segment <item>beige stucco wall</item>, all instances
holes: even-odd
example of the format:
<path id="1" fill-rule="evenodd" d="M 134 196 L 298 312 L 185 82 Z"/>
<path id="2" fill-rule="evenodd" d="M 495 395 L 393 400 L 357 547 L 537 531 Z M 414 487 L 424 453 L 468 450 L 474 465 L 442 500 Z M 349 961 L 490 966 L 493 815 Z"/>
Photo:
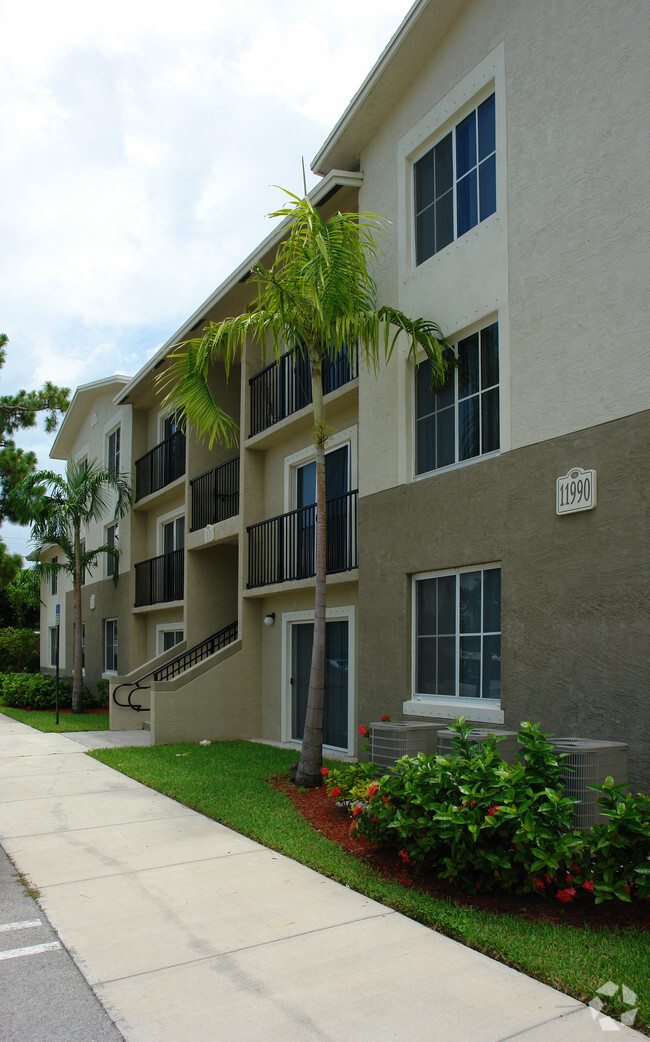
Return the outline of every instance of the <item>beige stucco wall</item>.
<path id="1" fill-rule="evenodd" d="M 415 75 L 360 155 L 364 179 L 359 207 L 381 213 L 394 223 L 377 270 L 380 299 L 396 303 L 409 312 L 435 318 L 453 339 L 477 322 L 499 316 L 501 352 L 502 449 L 524 446 L 645 409 L 650 391 L 644 344 L 647 275 L 646 256 L 650 216 L 642 186 L 647 183 L 648 125 L 645 112 L 649 81 L 643 48 L 650 22 L 648 6 L 640 0 L 620 5 L 607 0 L 570 4 L 480 0 L 466 5 L 446 36 L 431 41 L 431 61 Z M 497 93 L 497 213 L 414 270 L 411 256 L 410 163 L 484 96 L 493 82 Z M 367 494 L 411 479 L 413 465 L 410 444 L 411 379 L 405 362 L 395 359 L 395 373 L 362 380 L 360 394 L 360 485 Z M 386 449 L 380 456 L 373 450 L 379 436 Z"/>

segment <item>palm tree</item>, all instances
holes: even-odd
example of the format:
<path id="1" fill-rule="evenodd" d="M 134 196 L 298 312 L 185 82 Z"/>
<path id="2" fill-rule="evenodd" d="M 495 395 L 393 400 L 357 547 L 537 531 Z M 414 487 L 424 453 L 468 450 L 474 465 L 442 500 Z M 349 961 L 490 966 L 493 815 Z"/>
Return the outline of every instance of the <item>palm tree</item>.
<path id="1" fill-rule="evenodd" d="M 438 387 L 444 383 L 453 355 L 438 326 L 427 318 L 410 319 L 392 306 L 376 307 L 376 286 L 369 268 L 380 252 L 376 239 L 389 223 L 371 213 L 335 213 L 325 220 L 307 199 L 288 193 L 292 202 L 269 216 L 286 218 L 288 233 L 278 249 L 270 270 L 257 263 L 251 271 L 257 282 L 257 300 L 247 312 L 208 326 L 202 338 L 185 342 L 172 354 L 169 368 L 159 379 L 169 405 L 183 409 L 187 422 L 212 445 L 217 439 L 231 445 L 237 441 L 237 423 L 214 401 L 208 386 L 209 365 L 220 360 L 227 374 L 240 357 L 248 338 L 277 358 L 289 348 L 308 360 L 311 378 L 313 410 L 313 436 L 316 464 L 316 554 L 314 632 L 305 727 L 295 784 L 311 787 L 321 784 L 326 600 L 326 528 L 325 447 L 329 432 L 325 420 L 323 382 L 325 366 L 343 357 L 351 361 L 357 350 L 368 368 L 374 371 L 382 355 L 387 363 L 400 333 L 408 338 L 410 358 L 415 359 L 422 348 L 431 362 L 432 382 Z"/>
<path id="2" fill-rule="evenodd" d="M 72 711 L 83 713 L 82 640 L 82 615 L 81 590 L 85 576 L 96 565 L 100 555 L 105 554 L 118 558 L 120 550 L 106 543 L 91 550 L 85 544 L 80 533 L 92 522 L 99 522 L 108 515 L 111 498 L 116 495 L 115 518 L 122 517 L 132 503 L 132 490 L 126 477 L 99 465 L 98 461 L 68 462 L 64 476 L 52 471 L 41 471 L 27 477 L 19 485 L 15 494 L 16 505 L 31 526 L 31 536 L 35 546 L 35 556 L 40 556 L 45 549 L 55 544 L 61 551 L 57 561 L 42 562 L 41 571 L 46 578 L 61 571 L 70 575 L 73 584 L 74 634 Z M 114 581 L 117 581 L 117 567 L 114 571 Z"/>

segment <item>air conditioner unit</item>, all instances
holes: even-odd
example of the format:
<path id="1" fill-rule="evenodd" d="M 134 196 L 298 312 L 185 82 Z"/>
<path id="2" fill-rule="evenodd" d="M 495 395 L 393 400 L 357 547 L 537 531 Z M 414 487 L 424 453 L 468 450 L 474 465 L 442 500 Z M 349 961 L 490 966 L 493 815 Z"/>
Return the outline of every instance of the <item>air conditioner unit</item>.
<path id="1" fill-rule="evenodd" d="M 503 737 L 503 741 L 498 742 L 496 749 L 499 756 L 504 760 L 511 763 L 515 761 L 518 750 L 517 732 L 513 731 L 483 728 L 475 728 L 468 734 L 468 740 L 477 744 L 479 750 L 491 734 L 495 737 Z M 445 728 L 438 733 L 438 756 L 450 757 L 454 750 L 452 739 L 457 736 L 456 732 Z"/>
<path id="2" fill-rule="evenodd" d="M 372 762 L 380 766 L 391 767 L 403 756 L 415 756 L 421 752 L 429 756 L 436 754 L 437 744 L 436 740 L 438 731 L 445 725 L 433 723 L 422 723 L 413 721 L 395 722 L 382 722 L 369 723 L 369 757 Z"/>
<path id="3" fill-rule="evenodd" d="M 624 743 L 572 737 L 551 737 L 554 749 L 559 753 L 566 754 L 562 761 L 561 779 L 565 787 L 565 796 L 581 801 L 574 806 L 574 828 L 588 830 L 595 822 L 608 820 L 599 811 L 597 801 L 600 794 L 588 787 L 595 784 L 601 785 L 608 776 L 612 776 L 616 784 L 627 784 L 628 758 L 628 746 Z"/>

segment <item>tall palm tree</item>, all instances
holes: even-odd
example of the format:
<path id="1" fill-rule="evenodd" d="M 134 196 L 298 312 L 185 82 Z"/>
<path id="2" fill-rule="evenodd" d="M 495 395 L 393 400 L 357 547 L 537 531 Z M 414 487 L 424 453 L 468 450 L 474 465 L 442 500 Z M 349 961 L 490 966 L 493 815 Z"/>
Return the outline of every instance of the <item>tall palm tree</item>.
<path id="1" fill-rule="evenodd" d="M 251 270 L 257 284 L 257 300 L 246 313 L 209 325 L 202 338 L 183 343 L 171 356 L 171 365 L 159 379 L 169 405 L 182 408 L 188 423 L 212 445 L 216 439 L 232 445 L 238 437 L 237 424 L 213 398 L 208 386 L 209 365 L 220 360 L 227 373 L 240 356 L 248 339 L 259 344 L 264 355 L 278 357 L 289 349 L 307 358 L 311 377 L 313 412 L 313 436 L 316 464 L 316 554 L 314 632 L 305 727 L 295 783 L 310 787 L 321 784 L 326 600 L 326 523 L 325 452 L 328 430 L 325 420 L 323 380 L 326 365 L 345 357 L 351 362 L 357 350 L 369 369 L 374 371 L 382 355 L 388 363 L 399 334 L 406 334 L 411 359 L 422 349 L 430 360 L 433 384 L 443 385 L 453 356 L 437 324 L 424 318 L 410 319 L 395 308 L 376 305 L 376 286 L 370 270 L 379 253 L 377 238 L 389 223 L 371 213 L 336 213 L 325 220 L 307 199 L 288 193 L 292 202 L 269 216 L 287 219 L 287 236 L 278 248 L 272 268 L 257 264 Z"/>
<path id="2" fill-rule="evenodd" d="M 46 578 L 59 572 L 70 574 L 73 586 L 74 629 L 72 711 L 83 713 L 82 638 L 82 615 L 81 590 L 85 577 L 97 563 L 100 555 L 106 554 L 118 559 L 119 549 L 106 543 L 93 549 L 84 545 L 81 533 L 91 522 L 100 522 L 108 515 L 112 498 L 116 498 L 115 519 L 123 516 L 132 503 L 132 490 L 126 477 L 93 461 L 89 463 L 69 461 L 64 476 L 52 471 L 41 471 L 25 478 L 14 493 L 16 506 L 29 523 L 36 556 L 54 544 L 61 552 L 57 561 L 42 562 L 41 571 Z M 117 567 L 113 573 L 116 582 L 118 573 Z"/>

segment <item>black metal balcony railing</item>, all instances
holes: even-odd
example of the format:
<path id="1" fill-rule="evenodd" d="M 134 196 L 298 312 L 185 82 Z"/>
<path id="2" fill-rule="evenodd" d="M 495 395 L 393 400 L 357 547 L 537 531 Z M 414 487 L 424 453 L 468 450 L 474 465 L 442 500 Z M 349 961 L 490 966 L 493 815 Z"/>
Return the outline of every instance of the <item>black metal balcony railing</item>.
<path id="1" fill-rule="evenodd" d="M 309 404 L 312 400 L 310 370 L 308 357 L 292 350 L 266 367 L 249 380 L 251 395 L 251 436 L 257 434 Z M 330 393 L 358 376 L 358 354 L 355 350 L 352 362 L 344 354 L 326 363 L 323 378 L 324 394 Z"/>
<path id="2" fill-rule="evenodd" d="M 248 588 L 312 577 L 315 573 L 316 505 L 310 505 L 249 527 L 249 549 Z M 358 490 L 327 501 L 326 565 L 328 574 L 352 570 L 358 566 L 357 527 L 357 506 Z"/>
<path id="3" fill-rule="evenodd" d="M 239 514 L 239 456 L 204 474 L 190 481 L 191 491 L 192 517 L 191 532 L 197 531 L 209 524 L 213 524 Z"/>
<path id="4" fill-rule="evenodd" d="M 182 600 L 184 595 L 184 549 L 179 549 L 175 551 L 135 564 L 135 607 L 155 604 L 170 601 Z"/>
<path id="5" fill-rule="evenodd" d="M 183 432 L 177 431 L 140 458 L 135 462 L 136 486 L 136 501 L 159 490 L 185 474 L 186 464 L 186 438 Z"/>

